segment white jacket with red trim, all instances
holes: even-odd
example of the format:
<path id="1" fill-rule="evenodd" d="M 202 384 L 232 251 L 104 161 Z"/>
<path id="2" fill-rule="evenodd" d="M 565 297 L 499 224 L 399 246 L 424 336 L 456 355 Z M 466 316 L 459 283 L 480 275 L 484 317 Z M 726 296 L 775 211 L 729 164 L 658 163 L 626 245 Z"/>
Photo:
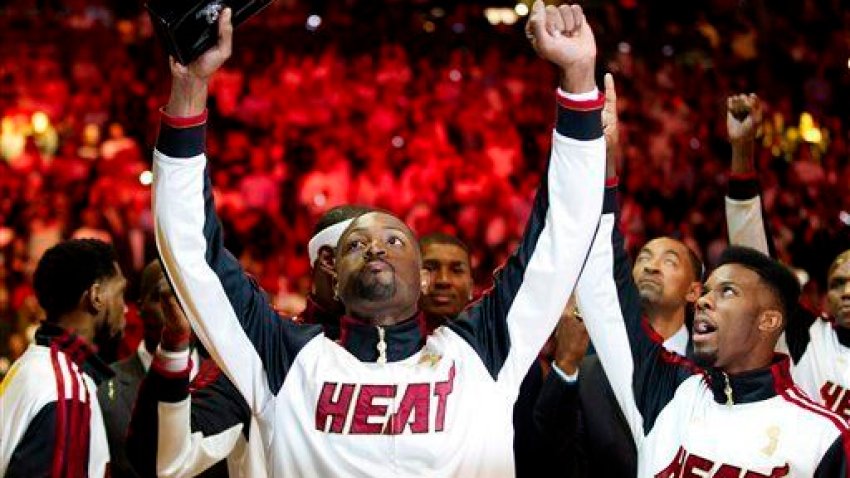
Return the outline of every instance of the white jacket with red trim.
<path id="1" fill-rule="evenodd" d="M 602 95 L 595 92 L 593 101 L 580 101 L 561 94 L 549 165 L 535 200 L 526 231 L 516 252 L 496 275 L 493 288 L 452 323 L 427 336 L 414 319 L 388 327 L 375 327 L 343 317 L 339 343 L 323 335 L 321 327 L 281 321 L 260 289 L 247 278 L 236 260 L 224 248 L 203 152 L 204 126 L 163 123 L 154 157 L 154 207 L 157 243 L 165 270 L 196 333 L 247 402 L 258 422 L 271 476 L 335 476 L 368 477 L 432 476 L 485 477 L 514 475 L 512 410 L 523 378 L 555 326 L 580 273 L 601 214 L 605 163 L 601 121 Z M 185 404 L 185 392 L 163 388 L 161 402 Z M 174 436 L 160 430 L 161 440 L 180 439 L 185 433 Z M 170 449 L 189 449 L 178 443 Z M 385 353 L 386 364 L 376 360 Z"/>
<path id="2" fill-rule="evenodd" d="M 36 476 L 74 476 L 105 477 L 110 457 L 104 422 L 97 398 L 95 380 L 84 370 L 109 372 L 107 366 L 92 356 L 98 363 L 96 370 L 74 362 L 70 354 L 58 347 L 36 343 L 30 345 L 25 352 L 13 365 L 0 386 L 0 475 L 9 478 L 28 478 Z M 43 337 L 37 333 L 36 339 L 40 342 Z"/>
<path id="3" fill-rule="evenodd" d="M 796 384 L 810 397 L 820 404 L 846 418 L 850 418 L 850 329 L 836 326 L 833 320 L 825 314 L 819 314 L 802 305 L 794 313 L 778 346 L 778 350 L 789 354 L 792 360 L 792 375 Z M 754 248 L 766 254 L 773 254 L 773 241 L 765 220 L 758 182 L 755 175 L 739 175 L 730 177 L 728 194 L 725 202 L 727 219 L 729 226 L 730 243 Z"/>
<path id="4" fill-rule="evenodd" d="M 803 477 L 834 478 L 847 476 L 848 428 L 844 418 L 813 403 L 791 381 L 788 356 L 778 355 L 771 367 L 729 377 L 717 369 L 699 370 L 687 360 L 664 349 L 660 338 L 642 318 L 639 295 L 632 278 L 631 267 L 617 223 L 615 199 L 611 193 L 605 197 L 605 211 L 588 260 L 576 289 L 578 302 L 587 328 L 636 443 L 638 454 L 638 477 L 643 478 L 675 478 L 693 476 L 720 478 L 739 477 L 755 478 Z"/>

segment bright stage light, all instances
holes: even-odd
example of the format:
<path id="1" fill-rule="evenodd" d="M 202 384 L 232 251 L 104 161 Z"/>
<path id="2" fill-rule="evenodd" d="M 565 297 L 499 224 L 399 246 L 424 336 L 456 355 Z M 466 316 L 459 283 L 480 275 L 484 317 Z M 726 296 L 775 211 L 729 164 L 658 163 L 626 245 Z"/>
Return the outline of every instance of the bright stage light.
<path id="1" fill-rule="evenodd" d="M 306 24 L 306 28 L 311 31 L 315 31 L 320 27 L 322 22 L 322 18 L 319 15 L 313 14 L 307 18 Z"/>
<path id="2" fill-rule="evenodd" d="M 839 220 L 844 224 L 847 226 L 850 226 L 850 212 L 845 211 L 841 211 L 839 214 Z"/>
<path id="3" fill-rule="evenodd" d="M 524 3 L 517 3 L 517 4 L 514 8 L 515 13 L 519 16 L 523 17 L 529 14 L 529 10 L 528 6 Z"/>
<path id="4" fill-rule="evenodd" d="M 39 111 L 32 114 L 31 122 L 33 127 L 33 131 L 37 134 L 41 134 L 45 132 L 49 125 L 49 117 L 43 112 Z"/>
<path id="5" fill-rule="evenodd" d="M 496 8 L 485 8 L 484 14 L 488 22 L 492 25 L 497 25 L 501 23 L 501 16 L 500 9 Z"/>

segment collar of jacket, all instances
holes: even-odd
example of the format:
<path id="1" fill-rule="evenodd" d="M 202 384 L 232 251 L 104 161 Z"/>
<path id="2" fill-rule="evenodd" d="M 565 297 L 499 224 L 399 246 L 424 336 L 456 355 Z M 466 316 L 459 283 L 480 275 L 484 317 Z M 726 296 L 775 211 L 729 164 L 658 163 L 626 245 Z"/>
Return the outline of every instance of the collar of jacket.
<path id="1" fill-rule="evenodd" d="M 332 340 L 337 340 L 340 335 L 340 318 L 341 314 L 332 311 L 318 304 L 311 293 L 306 298 L 306 306 L 303 312 L 299 315 L 298 319 L 303 323 L 308 324 L 317 324 L 322 326 L 325 335 Z"/>
<path id="2" fill-rule="evenodd" d="M 783 354 L 775 354 L 770 366 L 738 374 L 727 374 L 720 369 L 712 368 L 707 370 L 708 382 L 711 388 L 716 402 L 722 404 L 729 404 L 729 400 L 734 404 L 750 403 L 765 400 L 783 393 L 794 385 L 790 372 L 790 358 Z"/>
<path id="3" fill-rule="evenodd" d="M 439 327 L 445 325 L 451 321 L 458 318 L 444 315 L 428 315 L 423 312 L 427 334 L 431 333 Z"/>
<path id="4" fill-rule="evenodd" d="M 35 334 L 35 341 L 37 345 L 49 347 L 54 344 L 85 373 L 90 376 L 97 385 L 104 380 L 114 376 L 113 370 L 96 355 L 96 348 L 74 333 L 63 328 L 56 324 L 48 322 L 43 322 Z"/>
<path id="5" fill-rule="evenodd" d="M 829 317 L 825 320 L 828 320 L 832 322 L 839 343 L 845 347 L 850 347 L 850 329 L 840 326 L 834 318 Z"/>
<path id="6" fill-rule="evenodd" d="M 378 346 L 383 332 L 383 341 L 386 345 L 386 362 L 394 362 L 406 359 L 417 352 L 422 346 L 427 335 L 427 326 L 424 314 L 419 311 L 416 315 L 402 322 L 389 326 L 376 326 L 362 320 L 348 316 L 341 317 L 339 323 L 339 343 L 360 361 L 367 362 L 377 362 L 380 355 Z"/>

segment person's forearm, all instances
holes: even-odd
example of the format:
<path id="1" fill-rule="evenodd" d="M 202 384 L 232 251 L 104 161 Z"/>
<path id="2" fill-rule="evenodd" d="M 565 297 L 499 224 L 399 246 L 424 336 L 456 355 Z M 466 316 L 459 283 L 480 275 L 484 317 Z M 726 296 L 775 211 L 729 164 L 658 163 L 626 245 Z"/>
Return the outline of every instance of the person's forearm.
<path id="1" fill-rule="evenodd" d="M 606 180 L 612 180 L 618 176 L 617 172 L 616 159 L 616 151 L 617 145 L 607 146 L 606 144 Z"/>
<path id="2" fill-rule="evenodd" d="M 590 92 L 597 88 L 594 76 L 595 64 L 593 60 L 572 65 L 568 68 L 562 69 L 561 78 L 561 87 L 563 91 L 574 94 L 578 94 Z"/>
<path id="3" fill-rule="evenodd" d="M 181 77 L 173 77 L 172 86 L 170 97 L 165 109 L 165 113 L 173 117 L 190 117 L 197 116 L 203 113 L 206 107 L 208 92 L 208 81 L 189 75 Z"/>
<path id="4" fill-rule="evenodd" d="M 755 171 L 754 160 L 754 141 L 752 140 L 737 142 L 732 143 L 732 151 L 731 174 L 743 174 L 750 173 Z"/>

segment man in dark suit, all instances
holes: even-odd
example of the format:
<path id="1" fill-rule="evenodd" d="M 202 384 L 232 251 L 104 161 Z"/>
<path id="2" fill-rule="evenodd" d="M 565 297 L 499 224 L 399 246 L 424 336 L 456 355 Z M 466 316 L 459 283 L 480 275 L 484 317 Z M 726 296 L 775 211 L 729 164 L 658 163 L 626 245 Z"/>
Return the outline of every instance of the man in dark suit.
<path id="1" fill-rule="evenodd" d="M 604 371 L 596 355 L 583 356 L 588 341 L 580 321 L 580 310 L 566 313 L 556 333 L 556 352 L 552 370 L 544 382 L 535 410 L 535 423 L 549 442 L 570 449 L 558 454 L 574 462 L 571 466 L 574 472 L 565 476 L 636 476 L 637 471 L 635 446 L 630 432 Z M 689 249 L 682 242 L 669 238 L 659 238 L 651 241 L 641 249 L 633 269 L 635 280 L 641 293 L 643 314 L 663 345 L 668 351 L 683 357 L 688 354 L 690 335 L 685 323 L 689 307 L 698 296 L 701 265 L 696 259 L 689 259 Z"/>
<path id="2" fill-rule="evenodd" d="M 110 365 L 115 374 L 113 378 L 102 384 L 98 389 L 98 400 L 101 405 L 112 460 L 110 465 L 111 477 L 137 477 L 127 462 L 124 444 L 132 408 L 141 378 L 145 375 L 146 368 L 137 352 L 125 359 Z"/>
<path id="3" fill-rule="evenodd" d="M 110 470 L 112 478 L 137 477 L 126 456 L 125 443 L 133 407 L 141 380 L 146 374 L 160 340 L 163 321 L 159 290 L 159 283 L 165 280 L 159 261 L 155 260 L 146 266 L 142 273 L 139 300 L 139 313 L 144 329 L 144 337 L 136 352 L 125 359 L 110 365 L 116 375 L 111 379 L 102 383 L 98 389 L 98 398 L 104 418 L 111 458 Z"/>

